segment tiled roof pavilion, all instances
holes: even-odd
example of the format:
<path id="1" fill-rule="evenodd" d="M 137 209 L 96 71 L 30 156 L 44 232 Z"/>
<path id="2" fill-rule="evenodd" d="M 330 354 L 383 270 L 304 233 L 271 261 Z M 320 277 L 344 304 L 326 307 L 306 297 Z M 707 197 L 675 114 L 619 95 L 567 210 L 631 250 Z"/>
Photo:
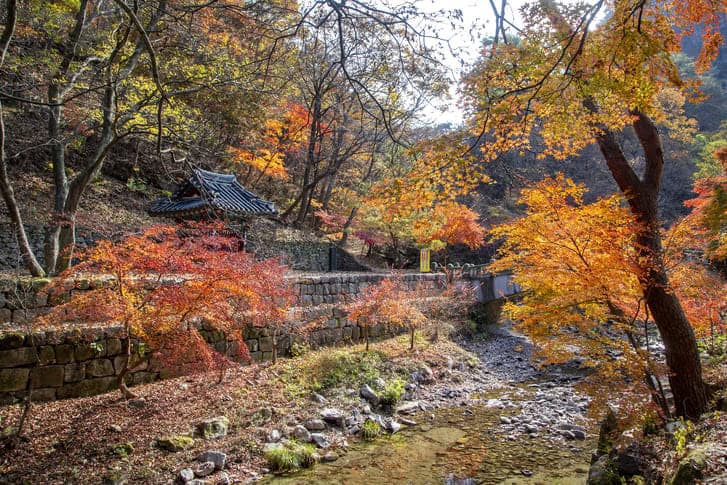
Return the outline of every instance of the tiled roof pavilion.
<path id="1" fill-rule="evenodd" d="M 264 215 L 277 215 L 273 202 L 262 199 L 242 186 L 233 175 L 215 173 L 195 168 L 193 175 L 170 197 L 164 197 L 154 200 L 149 210 L 150 214 L 154 216 L 174 217 L 183 218 L 204 215 L 210 210 L 235 216 Z"/>

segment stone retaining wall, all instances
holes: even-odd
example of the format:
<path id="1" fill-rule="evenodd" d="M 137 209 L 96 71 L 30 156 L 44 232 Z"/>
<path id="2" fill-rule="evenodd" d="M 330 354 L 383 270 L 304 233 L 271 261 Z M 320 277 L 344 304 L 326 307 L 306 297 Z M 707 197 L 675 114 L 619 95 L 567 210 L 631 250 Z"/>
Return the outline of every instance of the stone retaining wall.
<path id="1" fill-rule="evenodd" d="M 84 325 L 74 328 L 34 330 L 32 339 L 26 335 L 34 318 L 79 292 L 88 291 L 114 282 L 109 278 L 66 280 L 60 293 L 48 293 L 48 279 L 27 279 L 19 281 L 0 281 L 0 404 L 13 403 L 24 397 L 29 387 L 33 389 L 33 400 L 43 401 L 92 395 L 110 391 L 116 387 L 116 377 L 124 364 L 126 343 L 121 327 Z M 298 297 L 298 304 L 289 311 L 287 330 L 277 337 L 279 355 L 286 355 L 294 341 L 316 348 L 326 345 L 338 345 L 358 342 L 362 335 L 362 329 L 348 318 L 344 306 L 355 299 L 367 287 L 387 278 L 389 274 L 342 274 L 290 275 L 294 290 Z M 271 360 L 273 348 L 273 329 L 266 327 L 244 329 L 243 337 L 252 358 L 258 361 Z M 444 281 L 443 274 L 406 274 L 401 277 L 408 288 L 420 288 L 422 296 L 437 294 Z M 239 345 L 223 333 L 202 324 L 199 333 L 218 351 L 232 356 L 239 355 Z M 152 382 L 165 373 L 153 359 L 149 362 L 141 362 L 127 378 L 129 385 Z M 375 337 L 400 331 L 380 325 L 370 329 L 370 337 Z M 139 343 L 132 339 L 132 348 L 138 348 Z M 305 326 L 306 332 L 298 331 Z"/>

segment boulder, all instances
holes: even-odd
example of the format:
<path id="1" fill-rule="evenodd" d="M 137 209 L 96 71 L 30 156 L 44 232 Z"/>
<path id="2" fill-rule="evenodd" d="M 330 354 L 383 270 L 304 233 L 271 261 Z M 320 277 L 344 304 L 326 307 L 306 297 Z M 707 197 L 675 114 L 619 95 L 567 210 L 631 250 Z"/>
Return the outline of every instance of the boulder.
<path id="1" fill-rule="evenodd" d="M 192 446 L 194 442 L 193 438 L 187 436 L 181 435 L 179 436 L 170 436 L 162 438 L 156 440 L 156 446 L 161 449 L 172 452 L 178 452 L 188 448 Z"/>
<path id="2" fill-rule="evenodd" d="M 339 427 L 345 427 L 345 416 L 343 412 L 337 409 L 333 408 L 326 408 L 321 411 L 321 415 L 324 421 L 325 421 Z"/>
<path id="3" fill-rule="evenodd" d="M 412 414 L 420 410 L 419 401 L 408 401 L 410 402 L 405 402 L 396 407 L 396 413 L 401 414 Z"/>
<path id="4" fill-rule="evenodd" d="M 212 462 L 215 466 L 215 470 L 220 470 L 224 468 L 226 463 L 227 458 L 226 454 L 220 451 L 214 450 L 209 450 L 202 453 L 197 457 L 197 461 L 204 462 Z"/>
<path id="5" fill-rule="evenodd" d="M 325 449 L 329 447 L 330 443 L 328 439 L 324 434 L 320 433 L 312 433 L 311 436 L 312 439 L 316 444 L 319 448 Z"/>
<path id="6" fill-rule="evenodd" d="M 326 429 L 326 426 L 324 421 L 319 419 L 309 419 L 311 420 L 307 420 L 304 424 L 305 428 L 310 431 L 321 431 Z"/>
<path id="7" fill-rule="evenodd" d="M 705 448 L 700 447 L 692 450 L 679 462 L 676 472 L 670 482 L 670 485 L 687 485 L 692 484 L 703 477 L 703 471 L 706 465 L 708 455 Z"/>
<path id="8" fill-rule="evenodd" d="M 228 432 L 229 422 L 228 418 L 224 416 L 220 416 L 203 421 L 197 425 L 197 434 L 205 439 L 217 439 L 226 436 Z"/>
<path id="9" fill-rule="evenodd" d="M 311 434 L 309 430 L 305 427 L 301 425 L 296 425 L 293 430 L 293 436 L 299 440 L 306 443 L 311 441 Z"/>
<path id="10" fill-rule="evenodd" d="M 183 483 L 187 483 L 194 479 L 194 473 L 192 469 L 190 468 L 185 468 L 181 470 L 180 471 L 178 477 L 179 481 Z"/>
<path id="11" fill-rule="evenodd" d="M 370 403 L 371 405 L 376 406 L 379 404 L 380 400 L 379 396 L 376 393 L 369 385 L 365 385 L 361 388 L 360 393 L 361 397 Z"/>
<path id="12" fill-rule="evenodd" d="M 214 463 L 210 461 L 199 464 L 194 470 L 194 475 L 197 477 L 204 477 L 214 473 L 216 468 Z"/>

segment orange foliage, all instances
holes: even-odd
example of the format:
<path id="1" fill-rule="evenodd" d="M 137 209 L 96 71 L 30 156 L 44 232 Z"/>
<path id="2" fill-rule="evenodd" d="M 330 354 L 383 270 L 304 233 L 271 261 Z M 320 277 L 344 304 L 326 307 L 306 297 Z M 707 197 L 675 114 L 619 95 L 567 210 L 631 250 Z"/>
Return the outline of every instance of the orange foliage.
<path id="1" fill-rule="evenodd" d="M 433 243 L 439 241 L 446 244 L 465 244 L 474 250 L 484 244 L 485 229 L 479 223 L 479 214 L 465 206 L 452 200 L 436 205 L 427 218 L 415 221 L 413 229 L 416 240 L 421 243 Z"/>
<path id="2" fill-rule="evenodd" d="M 171 226 L 157 226 L 118 242 L 102 241 L 83 255 L 83 262 L 65 273 L 63 279 L 80 277 L 92 273 L 112 276 L 108 285 L 89 291 L 75 293 L 69 302 L 56 307 L 39 321 L 43 325 L 76 322 L 95 322 L 122 325 L 125 332 L 128 357 L 132 356 L 131 339 L 140 339 L 153 350 L 165 367 L 179 373 L 211 369 L 224 369 L 229 363 L 228 359 L 206 344 L 198 326 L 203 323 L 235 340 L 241 359 L 250 359 L 242 337 L 242 328 L 251 325 L 282 325 L 292 293 L 284 278 L 285 268 L 274 260 L 256 261 L 251 254 L 237 251 L 237 238 L 222 235 L 224 228 L 218 225 L 193 224 L 183 228 Z M 124 385 L 124 376 L 129 370 L 128 363 L 119 376 L 119 385 L 124 395 L 131 395 Z"/>
<path id="3" fill-rule="evenodd" d="M 246 165 L 256 170 L 262 175 L 271 177 L 280 180 L 288 180 L 289 176 L 285 166 L 286 156 L 300 150 L 305 139 L 305 129 L 310 125 L 309 114 L 305 107 L 292 102 L 288 107 L 288 111 L 279 119 L 269 119 L 266 123 L 266 127 L 262 146 L 252 149 L 233 147 L 227 147 L 234 162 Z"/>
<path id="4" fill-rule="evenodd" d="M 400 276 L 396 275 L 366 289 L 348 308 L 350 312 L 348 318 L 356 322 L 363 328 L 367 352 L 369 348 L 369 329 L 375 325 L 386 324 L 409 328 L 412 337 L 411 344 L 412 349 L 414 331 L 426 321 L 426 317 L 414 305 L 412 301 L 416 296 L 416 292 L 406 289 Z"/>

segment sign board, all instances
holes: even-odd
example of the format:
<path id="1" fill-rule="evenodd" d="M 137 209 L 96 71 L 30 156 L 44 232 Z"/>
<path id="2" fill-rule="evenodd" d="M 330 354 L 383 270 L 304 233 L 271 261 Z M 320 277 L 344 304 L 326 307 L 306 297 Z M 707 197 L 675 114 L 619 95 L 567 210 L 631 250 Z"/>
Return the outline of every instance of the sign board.
<path id="1" fill-rule="evenodd" d="M 430 273 L 430 259 L 431 253 L 430 249 L 420 249 L 420 272 L 425 273 Z"/>

